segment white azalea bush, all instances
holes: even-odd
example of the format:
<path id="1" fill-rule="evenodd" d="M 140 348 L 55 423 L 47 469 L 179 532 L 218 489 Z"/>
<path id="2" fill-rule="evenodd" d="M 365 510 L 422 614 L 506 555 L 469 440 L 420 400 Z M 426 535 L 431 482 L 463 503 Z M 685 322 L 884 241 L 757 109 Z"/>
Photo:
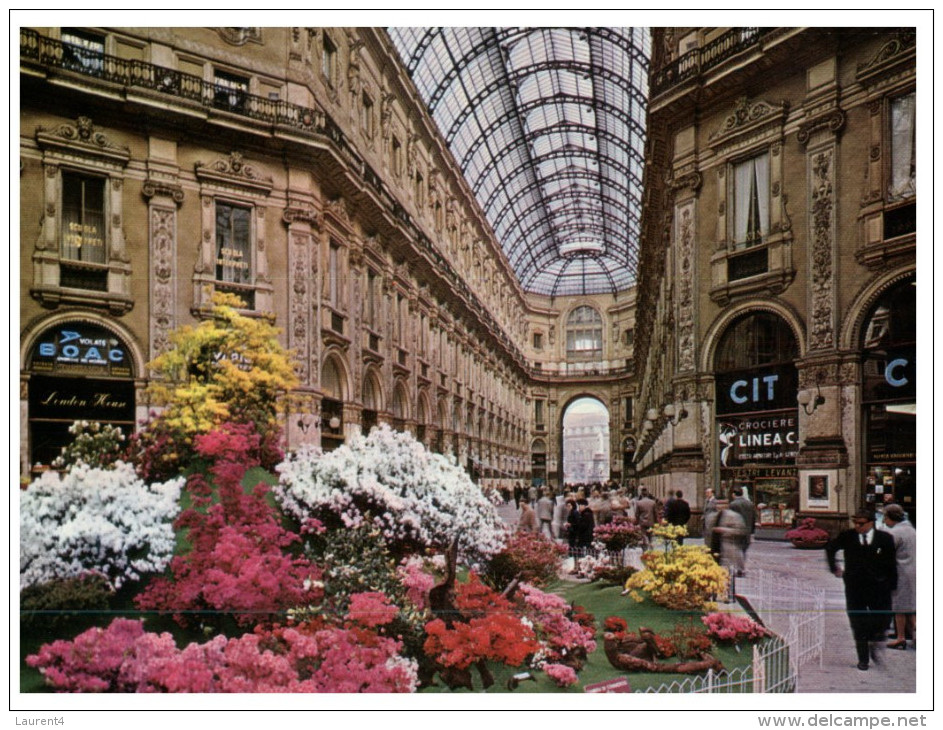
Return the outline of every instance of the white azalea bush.
<path id="1" fill-rule="evenodd" d="M 61 476 L 55 471 L 46 472 L 20 494 L 20 589 L 57 579 L 72 578 L 91 572 L 102 574 L 116 590 L 127 581 L 137 581 L 144 575 L 161 572 L 172 558 L 175 540 L 172 523 L 179 511 L 179 496 L 185 480 L 181 477 L 162 483 L 144 484 L 130 464 L 118 460 L 110 469 L 93 468 L 81 462 L 74 465 L 69 473 Z"/>
<path id="2" fill-rule="evenodd" d="M 389 546 L 403 552 L 427 548 L 444 550 L 457 538 L 460 556 L 465 560 L 475 560 L 489 556 L 501 550 L 507 538 L 507 529 L 492 503 L 462 469 L 444 456 L 430 452 L 409 434 L 396 432 L 385 425 L 371 431 L 368 437 L 359 436 L 330 453 L 322 453 L 314 448 L 303 448 L 276 467 L 280 483 L 272 490 L 284 511 L 302 523 L 313 518 L 338 527 L 357 528 L 372 525 L 379 529 Z"/>

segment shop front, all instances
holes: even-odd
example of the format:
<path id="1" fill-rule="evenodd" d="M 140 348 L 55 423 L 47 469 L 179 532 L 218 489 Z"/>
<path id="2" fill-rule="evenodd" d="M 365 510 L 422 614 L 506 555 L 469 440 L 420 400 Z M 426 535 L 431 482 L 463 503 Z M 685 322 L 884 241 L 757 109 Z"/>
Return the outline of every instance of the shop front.
<path id="1" fill-rule="evenodd" d="M 866 431 L 865 446 L 866 469 L 865 500 L 869 503 L 878 504 L 891 499 L 901 504 L 915 524 L 917 507 L 916 480 L 916 282 L 912 278 L 896 285 L 883 294 L 872 308 L 866 321 L 862 345 L 863 363 L 862 406 Z"/>
<path id="2" fill-rule="evenodd" d="M 743 487 L 745 495 L 756 505 L 758 527 L 781 528 L 793 525 L 799 506 L 799 487 L 796 460 L 799 448 L 797 392 L 796 346 L 794 336 L 786 323 L 772 313 L 753 313 L 742 318 L 729 327 L 717 351 L 715 389 L 715 430 L 718 471 L 717 496 L 729 500 L 734 487 Z"/>
<path id="3" fill-rule="evenodd" d="M 75 421 L 99 422 L 121 428 L 129 436 L 135 425 L 135 389 L 130 352 L 126 344 L 112 332 L 101 326 L 82 322 L 67 322 L 45 330 L 32 347 L 27 360 L 28 379 L 28 438 L 29 462 L 33 474 L 45 470 L 74 437 L 68 430 Z"/>

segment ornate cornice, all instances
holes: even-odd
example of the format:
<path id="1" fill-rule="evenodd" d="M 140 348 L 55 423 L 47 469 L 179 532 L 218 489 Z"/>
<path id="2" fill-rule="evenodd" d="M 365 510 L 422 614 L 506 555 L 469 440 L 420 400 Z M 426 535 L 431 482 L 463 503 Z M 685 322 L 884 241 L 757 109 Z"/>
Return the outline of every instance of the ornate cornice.
<path id="1" fill-rule="evenodd" d="M 71 154 L 78 153 L 115 162 L 125 166 L 130 159 L 130 151 L 128 147 L 115 144 L 103 133 L 95 130 L 91 117 L 79 116 L 75 125 L 65 123 L 51 129 L 40 126 L 36 130 L 36 140 L 41 149 L 53 148 Z"/>
<path id="2" fill-rule="evenodd" d="M 195 166 L 195 172 L 197 180 L 230 186 L 234 186 L 257 193 L 269 194 L 273 186 L 272 177 L 262 177 L 253 166 L 245 163 L 242 154 L 234 151 L 230 155 L 228 159 L 220 159 L 208 164 L 197 162 Z"/>
<path id="3" fill-rule="evenodd" d="M 720 128 L 710 135 L 709 140 L 710 146 L 715 147 L 741 137 L 762 128 L 778 124 L 782 124 L 785 120 L 788 109 L 788 103 L 784 101 L 777 104 L 761 100 L 750 103 L 746 97 L 742 97 L 737 101 L 734 111 L 725 118 Z"/>
<path id="4" fill-rule="evenodd" d="M 869 61 L 857 67 L 857 79 L 860 83 L 867 84 L 886 74 L 890 73 L 900 65 L 906 63 L 915 63 L 916 32 L 914 28 L 906 28 L 897 32 L 895 37 L 883 44 L 876 55 Z"/>

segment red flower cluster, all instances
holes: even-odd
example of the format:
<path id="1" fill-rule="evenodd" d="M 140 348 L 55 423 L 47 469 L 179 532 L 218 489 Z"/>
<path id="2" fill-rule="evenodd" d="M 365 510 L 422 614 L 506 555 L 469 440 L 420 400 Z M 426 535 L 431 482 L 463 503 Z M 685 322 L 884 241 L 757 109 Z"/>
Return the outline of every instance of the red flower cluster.
<path id="1" fill-rule="evenodd" d="M 520 665 L 540 647 L 534 632 L 517 617 L 510 602 L 486 586 L 472 572 L 468 583 L 457 585 L 456 604 L 466 621 L 453 621 L 451 628 L 441 619 L 435 619 L 425 625 L 427 636 L 423 648 L 425 653 L 443 666 L 464 669 L 482 659 L 514 666 Z"/>

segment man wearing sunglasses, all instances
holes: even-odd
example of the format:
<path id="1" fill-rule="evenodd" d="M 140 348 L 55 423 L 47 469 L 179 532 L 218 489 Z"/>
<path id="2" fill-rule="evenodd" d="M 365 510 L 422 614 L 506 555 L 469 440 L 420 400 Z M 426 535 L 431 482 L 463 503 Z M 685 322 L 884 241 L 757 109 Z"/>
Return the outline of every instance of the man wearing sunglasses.
<path id="1" fill-rule="evenodd" d="M 854 513 L 853 528 L 842 532 L 825 546 L 829 569 L 835 576 L 843 578 L 845 585 L 846 607 L 855 642 L 859 670 L 866 671 L 869 667 L 869 659 L 881 663 L 877 652 L 883 645 L 884 635 L 892 614 L 891 595 L 897 584 L 897 572 L 894 539 L 886 532 L 875 530 L 874 514 L 866 509 Z M 843 554 L 844 568 L 837 566 L 836 555 L 840 550 Z"/>

